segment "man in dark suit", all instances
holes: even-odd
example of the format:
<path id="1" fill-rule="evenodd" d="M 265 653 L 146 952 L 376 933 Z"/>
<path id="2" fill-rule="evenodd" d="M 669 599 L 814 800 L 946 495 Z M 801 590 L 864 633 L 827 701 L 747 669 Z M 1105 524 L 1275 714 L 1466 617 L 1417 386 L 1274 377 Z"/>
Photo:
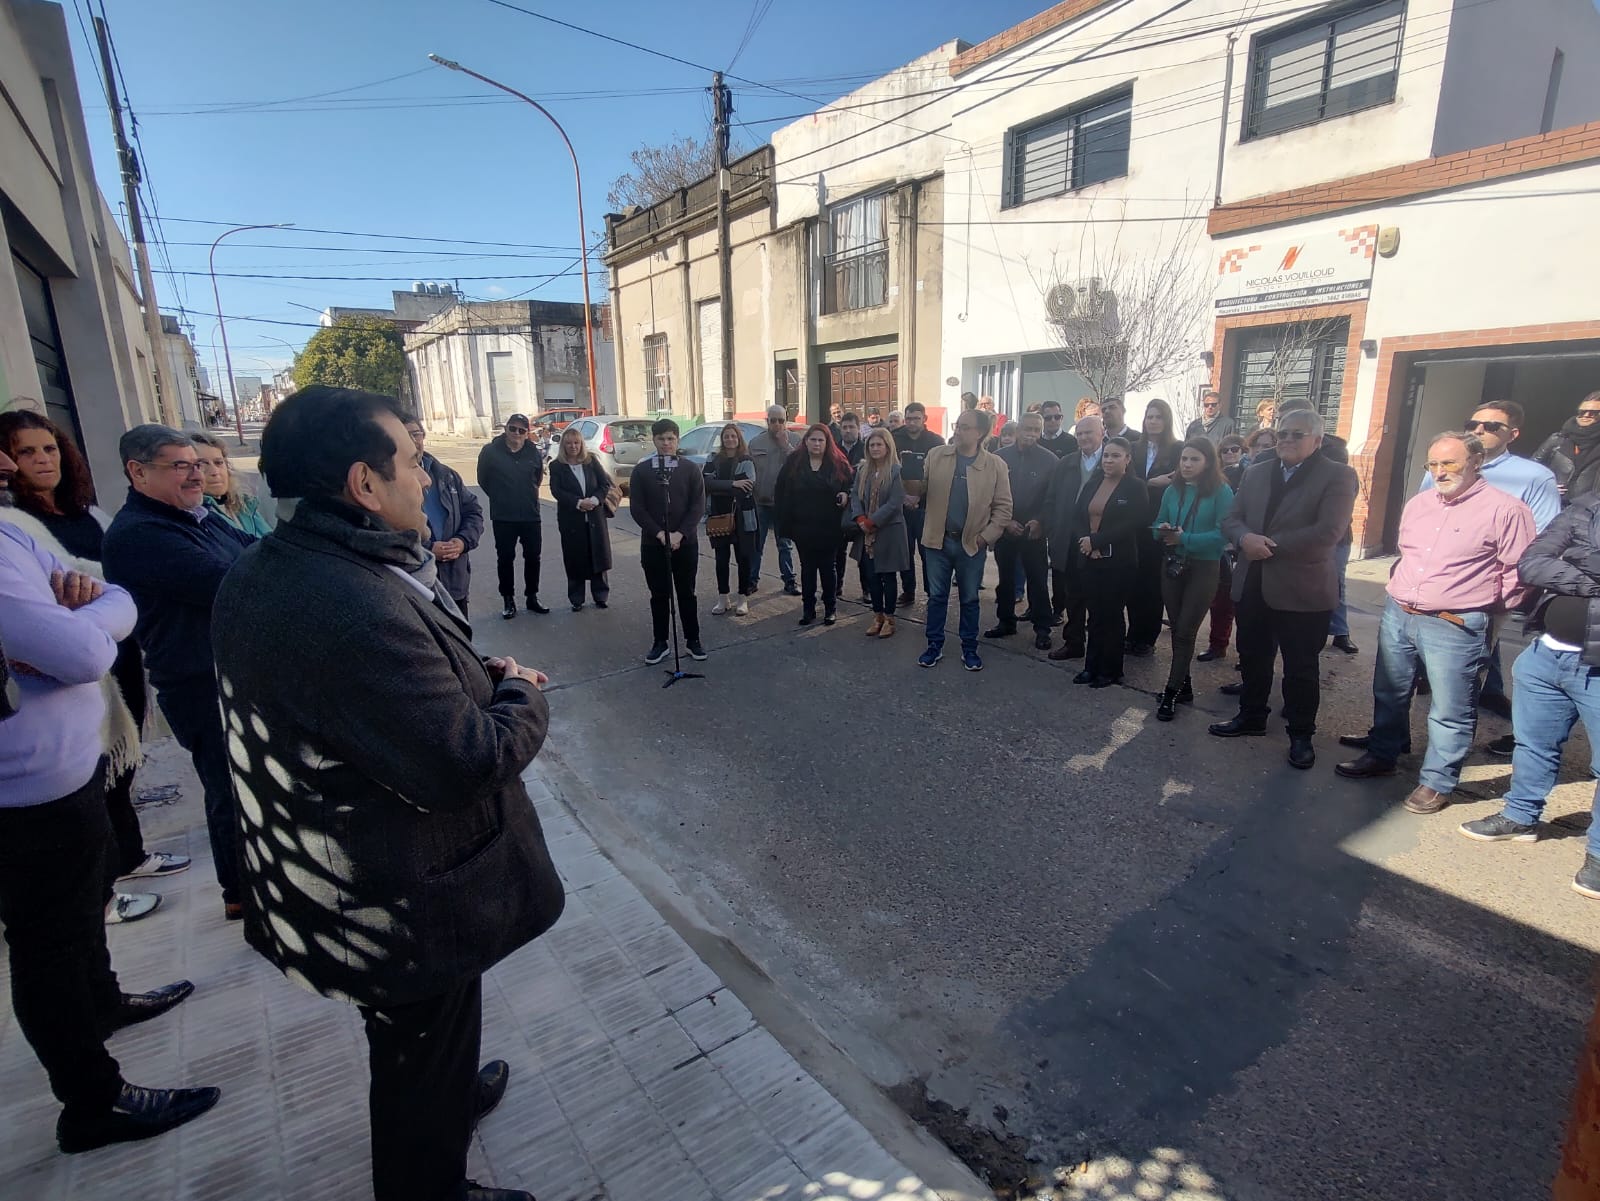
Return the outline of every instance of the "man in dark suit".
<path id="1" fill-rule="evenodd" d="M 670 418 L 655 421 L 651 431 L 656 454 L 636 464 L 630 479 L 630 511 L 641 532 L 641 560 L 650 594 L 654 642 L 644 661 L 659 664 L 669 653 L 671 606 L 674 592 L 686 648 L 693 659 L 704 660 L 707 656 L 701 642 L 695 589 L 698 560 L 698 530 L 705 506 L 705 486 L 702 471 L 678 458 L 679 427 Z"/>
<path id="2" fill-rule="evenodd" d="M 520 776 L 541 748 L 549 722 L 543 675 L 507 659 L 481 659 L 423 541 L 427 527 L 421 499 L 429 481 L 392 397 L 316 386 L 299 391 L 276 408 L 262 438 L 261 466 L 275 496 L 300 499 L 294 515 L 243 556 L 217 593 L 213 644 L 239 799 L 246 938 L 295 983 L 361 1007 L 369 1045 L 373 1191 L 377 1201 L 533 1201 L 528 1193 L 483 1188 L 465 1178 L 472 1128 L 504 1092 L 509 1069 L 501 1060 L 479 1069 L 482 972 L 552 926 L 563 910 L 563 891 Z"/>
<path id="3" fill-rule="evenodd" d="M 1103 445 L 1103 420 L 1097 415 L 1085 415 L 1076 425 L 1076 449 L 1062 458 L 1052 476 L 1046 499 L 1046 526 L 1053 579 L 1055 613 L 1065 616 L 1062 645 L 1049 653 L 1048 658 L 1059 661 L 1081 658 L 1085 655 L 1086 635 L 1086 600 L 1074 567 L 1073 522 L 1079 496 L 1098 466 Z"/>
<path id="4" fill-rule="evenodd" d="M 1276 458 L 1247 468 L 1222 532 L 1240 556 L 1231 587 L 1238 614 L 1238 646 L 1243 677 L 1240 684 L 1224 687 L 1241 698 L 1237 717 L 1208 727 L 1213 736 L 1265 735 L 1275 658 L 1283 658 L 1283 711 L 1290 743 L 1289 764 L 1308 770 L 1316 761 L 1312 741 L 1320 698 L 1318 660 L 1338 598 L 1335 548 L 1348 529 L 1358 486 L 1354 470 L 1321 454 L 1323 423 L 1314 412 L 1296 411 L 1280 417 Z"/>

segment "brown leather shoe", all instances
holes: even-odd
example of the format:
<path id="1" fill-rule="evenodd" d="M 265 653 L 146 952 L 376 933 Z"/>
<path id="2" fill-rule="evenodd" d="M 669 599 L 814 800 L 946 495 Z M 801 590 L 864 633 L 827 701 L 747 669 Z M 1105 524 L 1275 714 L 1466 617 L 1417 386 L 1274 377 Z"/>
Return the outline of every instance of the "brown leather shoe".
<path id="1" fill-rule="evenodd" d="M 866 637 L 877 637 L 881 632 L 885 623 L 885 615 L 881 614 L 875 614 L 873 623 L 865 633 Z"/>
<path id="2" fill-rule="evenodd" d="M 1442 793 L 1424 785 L 1419 785 L 1405 798 L 1404 807 L 1410 812 L 1427 815 L 1439 812 L 1451 803 L 1450 794 Z"/>
<path id="3" fill-rule="evenodd" d="M 887 639 L 894 636 L 896 632 L 896 619 L 893 615 L 885 617 L 883 627 L 878 636 L 881 639 Z"/>
<path id="4" fill-rule="evenodd" d="M 1335 772 L 1341 776 L 1354 779 L 1362 779 L 1394 775 L 1396 770 L 1395 761 L 1383 759 L 1368 752 L 1353 760 L 1335 764 Z"/>
<path id="5" fill-rule="evenodd" d="M 1047 657 L 1050 661 L 1066 661 L 1083 658 L 1085 653 L 1083 646 L 1063 642 L 1063 645 L 1050 652 Z"/>

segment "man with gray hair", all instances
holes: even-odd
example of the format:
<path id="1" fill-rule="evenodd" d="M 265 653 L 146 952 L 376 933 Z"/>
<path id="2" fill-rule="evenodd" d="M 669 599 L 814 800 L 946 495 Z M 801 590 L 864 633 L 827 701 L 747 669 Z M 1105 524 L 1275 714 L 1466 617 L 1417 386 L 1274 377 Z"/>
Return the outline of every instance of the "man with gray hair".
<path id="1" fill-rule="evenodd" d="M 759 582 L 763 553 L 770 530 L 776 542 L 784 595 L 799 596 L 793 559 L 795 543 L 778 535 L 775 506 L 775 493 L 778 477 L 784 463 L 798 444 L 789 433 L 787 412 L 783 405 L 773 404 L 766 411 L 766 430 L 749 441 L 748 451 L 756 470 L 757 542 L 751 572 L 752 585 Z"/>
<path id="2" fill-rule="evenodd" d="M 206 509 L 198 452 L 188 436 L 165 426 L 146 423 L 126 432 L 118 445 L 130 487 L 126 500 L 105 534 L 102 560 L 107 580 L 130 592 L 139 611 L 135 632 L 160 707 L 179 744 L 191 755 L 204 792 L 204 806 L 215 871 L 228 921 L 242 918 L 237 859 L 237 821 L 212 655 L 211 620 L 213 601 L 225 574 L 253 539 Z"/>
<path id="3" fill-rule="evenodd" d="M 1216 737 L 1264 736 L 1275 664 L 1280 653 L 1283 661 L 1283 713 L 1289 738 L 1288 763 L 1301 770 L 1310 769 L 1316 760 L 1312 742 L 1320 700 L 1319 657 L 1339 595 L 1334 549 L 1348 529 L 1358 488 L 1356 472 L 1322 454 L 1323 420 L 1314 412 L 1296 411 L 1281 417 L 1276 458 L 1249 467 L 1222 528 L 1225 537 L 1240 553 L 1240 566 L 1233 575 L 1232 593 L 1238 611 L 1238 645 L 1243 681 L 1223 690 L 1240 698 L 1239 714 L 1231 720 L 1212 724 L 1208 731 Z"/>

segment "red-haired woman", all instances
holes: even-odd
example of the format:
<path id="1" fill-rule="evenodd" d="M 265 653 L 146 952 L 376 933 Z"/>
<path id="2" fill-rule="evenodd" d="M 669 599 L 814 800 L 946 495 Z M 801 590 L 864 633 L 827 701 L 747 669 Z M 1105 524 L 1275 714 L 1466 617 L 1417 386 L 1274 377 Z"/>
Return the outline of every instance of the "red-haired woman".
<path id="1" fill-rule="evenodd" d="M 825 625 L 834 625 L 838 582 L 835 575 L 836 556 L 843 537 L 843 515 L 853 481 L 853 471 L 825 424 L 815 424 L 809 427 L 800 446 L 789 456 L 780 473 L 776 486 L 775 505 L 779 535 L 793 541 L 800 552 L 802 581 L 802 627 L 816 620 L 816 592 L 820 576 Z"/>
<path id="2" fill-rule="evenodd" d="M 0 414 L 0 449 L 18 465 L 11 485 L 16 507 L 0 509 L 0 519 L 17 525 L 70 568 L 104 580 L 100 559 L 107 516 L 98 507 L 88 466 L 69 435 L 44 416 L 26 409 Z M 164 877 L 184 870 L 191 864 L 188 856 L 146 851 L 131 797 L 134 775 L 141 758 L 140 734 L 148 709 L 142 658 L 134 638 L 119 643 L 117 659 L 103 683 L 108 708 L 102 746 L 108 758 L 107 803 L 115 838 L 111 867 L 118 878 Z M 156 894 L 121 894 L 107 888 L 107 922 L 126 922 L 147 915 L 160 901 Z"/>

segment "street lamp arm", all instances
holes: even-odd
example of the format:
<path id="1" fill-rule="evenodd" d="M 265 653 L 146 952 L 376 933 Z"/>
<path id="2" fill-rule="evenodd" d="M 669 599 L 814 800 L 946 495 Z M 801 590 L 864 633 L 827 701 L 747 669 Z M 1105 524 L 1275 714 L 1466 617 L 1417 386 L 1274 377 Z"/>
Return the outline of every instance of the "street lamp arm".
<path id="1" fill-rule="evenodd" d="M 231 228 L 219 234 L 212 244 L 208 256 L 208 268 L 212 283 L 218 329 L 222 339 L 229 396 L 234 406 L 236 433 L 240 446 L 245 446 L 245 441 L 242 426 L 242 415 L 239 406 L 222 308 L 219 287 L 215 270 L 215 255 L 218 247 L 222 241 L 233 234 L 259 229 L 292 228 L 294 223 L 270 223 L 245 225 Z"/>

